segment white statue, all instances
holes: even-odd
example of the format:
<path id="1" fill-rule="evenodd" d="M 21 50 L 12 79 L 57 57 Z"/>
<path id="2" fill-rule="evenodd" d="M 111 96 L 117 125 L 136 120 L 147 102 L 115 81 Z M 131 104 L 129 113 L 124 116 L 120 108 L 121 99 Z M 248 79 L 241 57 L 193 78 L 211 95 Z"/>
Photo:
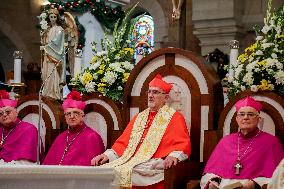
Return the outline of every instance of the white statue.
<path id="1" fill-rule="evenodd" d="M 66 12 L 64 14 L 64 19 L 60 19 L 59 13 L 57 9 L 53 8 L 48 11 L 47 19 L 48 26 L 46 30 L 41 35 L 41 44 L 42 42 L 41 50 L 43 50 L 43 58 L 41 74 L 42 74 L 42 82 L 46 81 L 43 92 L 42 91 L 43 96 L 50 97 L 56 99 L 62 99 L 62 95 L 61 88 L 65 85 L 66 71 L 66 53 L 68 50 L 68 59 L 71 64 L 74 62 L 74 50 L 77 46 L 78 37 L 76 24 L 71 14 Z M 46 78 L 51 74 L 50 78 Z"/>

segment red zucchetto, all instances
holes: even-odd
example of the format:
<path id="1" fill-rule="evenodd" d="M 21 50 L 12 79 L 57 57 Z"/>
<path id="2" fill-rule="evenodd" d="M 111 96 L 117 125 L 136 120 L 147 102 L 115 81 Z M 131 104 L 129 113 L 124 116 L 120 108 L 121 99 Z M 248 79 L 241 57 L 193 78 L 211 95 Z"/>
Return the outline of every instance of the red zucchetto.
<path id="1" fill-rule="evenodd" d="M 74 90 L 75 91 L 70 92 L 67 96 L 66 100 L 63 102 L 62 107 L 64 111 L 68 108 L 75 108 L 79 109 L 83 111 L 86 105 L 85 102 L 82 101 L 82 99 L 81 95 L 78 91 Z"/>
<path id="2" fill-rule="evenodd" d="M 238 112 L 240 108 L 248 106 L 253 108 L 257 110 L 258 111 L 260 111 L 262 108 L 262 104 L 250 96 L 247 97 L 240 100 L 235 104 L 236 110 Z"/>
<path id="3" fill-rule="evenodd" d="M 169 93 L 172 88 L 172 84 L 170 84 L 164 81 L 161 75 L 159 74 L 157 74 L 153 80 L 149 83 L 149 87 L 157 87 L 161 89 L 167 93 Z"/>
<path id="4" fill-rule="evenodd" d="M 14 100 L 10 99 L 9 93 L 5 90 L 0 90 L 0 108 L 7 106 L 13 107 L 16 108 L 17 104 L 17 100 Z"/>

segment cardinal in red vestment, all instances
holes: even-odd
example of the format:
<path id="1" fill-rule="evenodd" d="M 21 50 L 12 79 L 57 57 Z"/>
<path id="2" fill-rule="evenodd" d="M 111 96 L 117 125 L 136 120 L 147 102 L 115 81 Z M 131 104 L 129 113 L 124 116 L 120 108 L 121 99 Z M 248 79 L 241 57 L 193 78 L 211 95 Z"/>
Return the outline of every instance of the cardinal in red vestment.
<path id="1" fill-rule="evenodd" d="M 131 188 L 147 188 L 160 189 L 164 188 L 164 169 L 167 169 L 177 164 L 177 162 L 186 160 L 189 156 L 191 151 L 190 139 L 185 120 L 182 114 L 169 107 L 166 105 L 172 85 L 164 81 L 161 75 L 158 74 L 149 84 L 148 97 L 148 108 L 132 118 L 121 136 L 117 139 L 112 148 L 107 150 L 102 154 L 93 158 L 92 163 L 94 166 L 113 167 L 119 175 L 119 183 L 121 187 Z"/>

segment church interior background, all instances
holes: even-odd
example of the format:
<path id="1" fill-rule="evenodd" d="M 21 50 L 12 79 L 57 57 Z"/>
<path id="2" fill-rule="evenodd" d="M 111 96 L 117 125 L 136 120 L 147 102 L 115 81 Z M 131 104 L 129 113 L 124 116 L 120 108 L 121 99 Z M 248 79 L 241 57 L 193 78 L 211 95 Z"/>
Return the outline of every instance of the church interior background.
<path id="1" fill-rule="evenodd" d="M 2 0 L 0 4 L 0 86 L 12 90 L 7 85 L 13 83 L 14 61 L 14 51 L 22 51 L 21 66 L 21 81 L 25 86 L 16 91 L 21 96 L 19 109 L 21 117 L 37 125 L 39 118 L 37 109 L 38 105 L 38 93 L 42 84 L 41 77 L 41 65 L 44 57 L 41 50 L 40 19 L 39 17 L 46 6 L 55 6 L 68 10 L 72 14 L 78 28 L 78 42 L 77 46 L 81 64 L 82 78 L 88 79 L 88 75 L 83 70 L 94 68 L 92 62 L 105 55 L 103 44 L 107 45 L 107 40 L 101 41 L 106 36 L 110 41 L 119 35 L 112 32 L 118 19 L 123 19 L 124 11 L 137 4 L 136 8 L 130 13 L 127 23 L 130 27 L 126 32 L 129 40 L 125 41 L 133 51 L 133 56 L 123 59 L 113 58 L 122 61 L 133 61 L 127 66 L 135 68 L 124 75 L 130 81 L 124 82 L 126 88 L 122 92 L 117 84 L 118 96 L 113 95 L 112 99 L 96 94 L 86 94 L 84 98 L 87 104 L 86 117 L 86 123 L 99 132 L 102 136 L 105 146 L 109 147 L 119 135 L 131 117 L 146 107 L 145 87 L 158 71 L 164 73 L 166 81 L 174 81 L 175 95 L 180 93 L 184 95 L 177 100 L 173 99 L 172 104 L 184 113 L 188 124 L 193 126 L 188 128 L 193 140 L 193 151 L 196 151 L 191 160 L 199 162 L 206 161 L 220 137 L 237 129 L 237 125 L 233 120 L 235 112 L 231 110 L 237 100 L 251 92 L 240 93 L 229 103 L 223 98 L 222 89 L 226 90 L 224 78 L 228 72 L 224 68 L 229 66 L 231 49 L 229 42 L 237 39 L 239 54 L 256 41 L 255 26 L 263 27 L 268 4 L 266 0 L 104 0 L 66 0 L 62 1 L 54 0 Z M 267 120 L 263 129 L 279 137 L 284 135 L 283 91 L 282 97 L 269 93 L 260 93 L 255 95 L 257 99 L 265 102 L 265 110 L 261 115 Z M 62 120 L 62 113 L 55 112 L 60 106 L 61 100 L 44 99 L 43 123 L 41 133 L 48 149 L 56 135 L 67 127 Z M 73 76 L 76 82 L 85 82 L 74 77 L 75 68 L 67 67 L 67 83 L 72 83 Z M 284 5 L 284 0 L 272 0 L 273 11 Z M 84 92 L 104 92 L 105 88 L 99 88 L 85 87 Z M 208 143 L 205 138 L 210 138 L 212 143 Z M 210 63 L 214 71 L 206 66 Z M 126 48 L 125 54 L 132 51 Z M 280 141 L 284 144 L 284 137 Z M 72 86 L 68 86 L 71 91 Z M 137 99 L 142 96 L 142 100 Z"/>
<path id="2" fill-rule="evenodd" d="M 224 1 L 220 0 L 208 1 L 210 0 L 185 0 L 181 8 L 181 15 L 179 20 L 172 20 L 173 5 L 171 0 L 142 0 L 133 14 L 132 19 L 143 14 L 147 15 L 153 19 L 153 30 L 151 34 L 152 40 L 150 45 L 155 49 L 159 49 L 165 47 L 176 47 L 192 51 L 203 56 L 213 51 L 217 48 L 227 55 L 229 52 L 228 41 L 235 39 L 241 41 L 240 49 L 242 49 L 252 42 L 255 36 L 253 26 L 257 24 L 262 26 L 267 4 L 265 0 L 253 0 L 247 1 L 243 0 L 239 1 L 229 0 Z M 36 26 L 38 22 L 37 16 L 39 16 L 43 5 L 47 1 L 39 0 L 32 0 L 26 1 L 14 0 L 12 1 L 3 1 L 0 5 L 0 33 L 1 37 L 0 50 L 0 56 L 1 64 L 0 69 L 1 73 L 0 80 L 4 83 L 7 79 L 8 73 L 13 70 L 13 51 L 18 50 L 23 51 L 23 63 L 22 68 L 24 72 L 28 71 L 27 64 L 36 64 L 33 66 L 34 72 L 40 65 L 40 39 L 39 32 Z M 80 23 L 86 28 L 86 40 L 83 59 L 84 65 L 88 65 L 92 54 L 91 47 L 91 42 L 100 40 L 103 36 L 103 27 L 97 19 L 88 12 L 78 15 Z M 107 3 L 113 6 L 120 5 L 125 9 L 139 1 L 131 0 L 108 1 Z M 279 7 L 283 4 L 283 0 L 273 0 L 273 8 Z"/>

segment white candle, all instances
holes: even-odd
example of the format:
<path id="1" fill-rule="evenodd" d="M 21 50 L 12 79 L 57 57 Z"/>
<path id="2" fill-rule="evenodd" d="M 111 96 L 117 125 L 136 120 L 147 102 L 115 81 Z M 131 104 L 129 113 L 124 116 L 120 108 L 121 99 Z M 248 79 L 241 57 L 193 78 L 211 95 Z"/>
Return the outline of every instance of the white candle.
<path id="1" fill-rule="evenodd" d="M 14 55 L 14 79 L 13 83 L 21 83 L 21 64 L 22 52 L 20 51 L 15 51 L 13 55 Z"/>
<path id="2" fill-rule="evenodd" d="M 81 73 L 81 66 L 82 58 L 81 57 L 77 57 L 76 55 L 74 65 L 74 77 L 77 77 L 75 76 Z"/>
<path id="3" fill-rule="evenodd" d="M 81 73 L 82 59 L 82 50 L 78 49 L 76 50 L 75 51 L 74 69 L 74 73 L 73 77 L 77 77 L 75 76 Z"/>
<path id="4" fill-rule="evenodd" d="M 232 77 L 234 76 L 234 71 L 233 67 L 234 69 L 238 64 L 238 59 L 237 61 L 238 55 L 239 42 L 237 40 L 233 40 L 231 41 L 230 42 L 230 57 L 229 72 L 229 76 Z"/>
<path id="5" fill-rule="evenodd" d="M 21 83 L 21 59 L 14 59 L 14 83 Z"/>
<path id="6" fill-rule="evenodd" d="M 234 69 L 238 64 L 237 60 L 238 56 L 238 49 L 231 49 L 230 54 L 230 64 L 229 75 L 233 77 L 234 73 L 233 67 Z"/>

